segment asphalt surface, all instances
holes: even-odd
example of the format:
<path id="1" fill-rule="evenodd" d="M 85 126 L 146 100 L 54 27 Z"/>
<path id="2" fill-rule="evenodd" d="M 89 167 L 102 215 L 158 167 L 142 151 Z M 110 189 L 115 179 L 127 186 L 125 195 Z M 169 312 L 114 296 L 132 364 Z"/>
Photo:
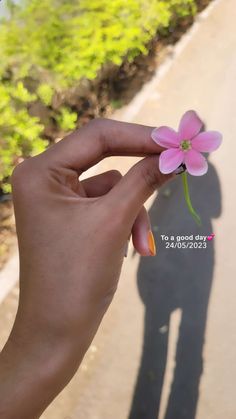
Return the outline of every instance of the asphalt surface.
<path id="1" fill-rule="evenodd" d="M 153 196 L 147 203 L 157 244 L 157 256 L 152 258 L 140 258 L 130 245 L 128 256 L 124 263 L 118 291 L 111 307 L 88 352 L 78 373 L 42 416 L 43 419 L 173 419 L 236 419 L 236 400 L 235 395 L 236 373 L 235 351 L 236 343 L 236 319 L 235 296 L 236 292 L 235 235 L 235 223 L 236 197 L 235 191 L 236 115 L 236 61 L 235 0 L 216 0 L 199 18 L 184 38 L 172 49 L 166 62 L 128 107 L 117 112 L 113 118 L 155 126 L 162 125 L 177 126 L 180 117 L 187 109 L 195 109 L 204 120 L 207 128 L 222 131 L 224 138 L 222 147 L 209 157 L 209 173 L 201 178 L 191 178 L 190 189 L 195 205 L 202 217 L 203 226 L 199 229 L 188 214 L 182 195 L 181 178 L 177 179 Z M 160 235 L 207 235 L 215 233 L 214 239 L 207 242 L 207 249 L 167 249 Z M 10 330 L 16 310 L 18 293 L 17 283 L 0 304 L 0 345 L 4 344 Z M 89 173 L 117 168 L 124 174 L 137 158 L 112 157 L 105 160 Z M 7 274 L 10 282 L 17 272 L 10 269 Z"/>

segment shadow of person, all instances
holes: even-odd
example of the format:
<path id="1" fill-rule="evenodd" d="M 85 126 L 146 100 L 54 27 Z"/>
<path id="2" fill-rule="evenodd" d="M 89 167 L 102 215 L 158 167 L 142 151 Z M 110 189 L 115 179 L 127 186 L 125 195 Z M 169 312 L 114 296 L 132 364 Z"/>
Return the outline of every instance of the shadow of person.
<path id="1" fill-rule="evenodd" d="M 130 411 L 129 419 L 158 419 L 160 411 L 160 403 L 167 357 L 170 323 L 170 318 L 173 311 L 179 308 L 182 314 L 178 334 L 178 338 L 175 356 L 175 365 L 171 387 L 164 418 L 169 419 L 195 419 L 200 380 L 203 369 L 203 348 L 209 297 L 213 278 L 214 258 L 214 239 L 206 242 L 208 248 L 188 249 L 181 249 L 165 248 L 165 242 L 161 240 L 161 235 L 208 235 L 213 233 L 211 219 L 220 215 L 221 211 L 221 200 L 219 179 L 213 166 L 209 162 L 209 169 L 206 176 L 194 177 L 189 176 L 189 187 L 193 205 L 199 213 L 202 219 L 202 226 L 198 227 L 188 212 L 183 195 L 182 182 L 179 176 L 161 189 L 149 212 L 152 226 L 158 226 L 158 231 L 154 234 L 157 245 L 157 256 L 152 258 L 141 258 L 138 270 L 137 280 L 140 296 L 145 306 L 144 336 L 142 357 Z"/>

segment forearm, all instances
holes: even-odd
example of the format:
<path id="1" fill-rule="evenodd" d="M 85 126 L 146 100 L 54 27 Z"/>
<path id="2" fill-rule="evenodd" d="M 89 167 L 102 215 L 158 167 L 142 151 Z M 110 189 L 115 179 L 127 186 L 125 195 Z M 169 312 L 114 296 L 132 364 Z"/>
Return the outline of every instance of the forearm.
<path id="1" fill-rule="evenodd" d="M 73 358 L 69 347 L 63 342 L 56 344 L 45 340 L 44 342 L 34 338 L 30 338 L 26 340 L 19 336 L 13 331 L 0 356 L 0 418 L 9 419 L 37 419 L 54 398 L 63 388 L 74 374 L 83 356 L 82 349 L 79 357 Z"/>
<path id="2" fill-rule="evenodd" d="M 44 325 L 39 325 L 36 319 L 35 312 L 28 314 L 18 315 L 9 338 L 0 355 L 0 419 L 37 419 L 53 400 L 67 384 L 73 376 L 77 370 L 101 320 L 101 316 L 97 316 L 97 321 L 89 322 L 87 318 L 87 327 L 82 326 L 76 331 L 67 330 L 63 324 L 60 331 L 58 327 L 53 328 L 49 321 L 50 326 Z"/>

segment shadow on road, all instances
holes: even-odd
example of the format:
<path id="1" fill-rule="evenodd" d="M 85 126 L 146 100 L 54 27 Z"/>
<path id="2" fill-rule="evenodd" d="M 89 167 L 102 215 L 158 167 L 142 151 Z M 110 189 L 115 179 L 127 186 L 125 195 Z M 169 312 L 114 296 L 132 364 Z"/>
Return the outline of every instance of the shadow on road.
<path id="1" fill-rule="evenodd" d="M 157 419 L 159 415 L 160 403 L 167 357 L 169 330 L 171 313 L 177 308 L 181 309 L 182 314 L 178 334 L 178 338 L 175 357 L 175 369 L 173 373 L 173 378 L 164 419 L 194 419 L 197 406 L 200 380 L 204 364 L 202 355 L 207 316 L 207 311 L 213 276 L 214 262 L 214 240 L 207 242 L 207 249 L 166 249 L 164 243 L 160 239 L 161 234 L 173 235 L 208 234 L 213 233 L 211 219 L 219 216 L 221 212 L 221 201 L 220 186 L 217 174 L 213 166 L 209 163 L 209 170 L 206 176 L 190 178 L 190 191 L 193 203 L 201 216 L 204 225 L 199 228 L 188 213 L 183 196 L 181 179 L 179 177 L 162 188 L 149 213 L 153 226 L 158 226 L 158 230 L 155 236 L 157 247 L 157 256 L 152 258 L 140 258 L 137 280 L 140 296 L 145 306 L 144 336 L 142 357 L 130 412 L 129 419 Z M 168 190 L 170 195 L 166 197 Z"/>

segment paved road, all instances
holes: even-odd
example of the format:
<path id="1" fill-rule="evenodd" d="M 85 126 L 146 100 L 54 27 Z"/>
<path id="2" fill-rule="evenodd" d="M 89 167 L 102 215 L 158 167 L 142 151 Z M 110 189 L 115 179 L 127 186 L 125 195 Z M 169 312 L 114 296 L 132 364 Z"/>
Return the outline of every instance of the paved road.
<path id="1" fill-rule="evenodd" d="M 159 251 L 155 258 L 139 258 L 130 246 L 129 255 L 123 267 L 119 288 L 114 302 L 85 358 L 80 372 L 43 415 L 43 419 L 154 419 L 236 419 L 235 385 L 236 381 L 235 349 L 236 345 L 236 320 L 235 297 L 236 291 L 234 246 L 236 198 L 235 193 L 234 154 L 236 150 L 235 134 L 236 130 L 236 61 L 235 0 L 218 0 L 202 16 L 172 52 L 169 59 L 157 74 L 128 107 L 116 113 L 115 118 L 147 124 L 176 126 L 181 115 L 185 110 L 195 108 L 207 123 L 207 129 L 219 129 L 224 135 L 224 143 L 220 150 L 210 157 L 209 172 L 205 177 L 192 179 L 191 188 L 195 204 L 203 218 L 203 226 L 199 231 L 194 225 L 186 210 L 182 197 L 181 178 L 164 188 L 147 202 Z M 182 250 L 166 249 L 160 239 L 160 234 L 209 234 L 213 232 L 217 235 L 205 250 Z M 0 344 L 6 339 L 16 309 L 17 291 L 16 286 L 0 306 Z M 114 166 L 125 173 L 136 158 L 109 158 L 102 162 L 95 170 L 103 171 Z"/>

